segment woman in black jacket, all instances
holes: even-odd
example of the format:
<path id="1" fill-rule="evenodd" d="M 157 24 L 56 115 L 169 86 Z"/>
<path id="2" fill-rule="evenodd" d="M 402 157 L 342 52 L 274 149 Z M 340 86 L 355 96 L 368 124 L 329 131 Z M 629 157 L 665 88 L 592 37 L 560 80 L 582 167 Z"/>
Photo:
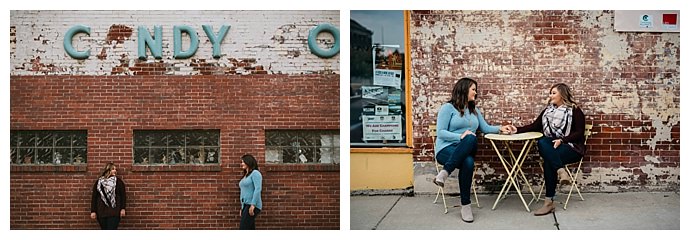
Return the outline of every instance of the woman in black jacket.
<path id="1" fill-rule="evenodd" d="M 116 166 L 112 163 L 108 163 L 103 170 L 102 173 L 94 185 L 92 190 L 91 213 L 91 219 L 97 219 L 101 229 L 108 230 L 115 230 L 118 228 L 121 217 L 125 217 L 126 199 L 126 189 L 125 184 L 121 179 L 116 176 L 117 172 Z"/>
<path id="2" fill-rule="evenodd" d="M 537 143 L 540 155 L 544 161 L 543 166 L 546 196 L 543 206 L 534 212 L 534 216 L 540 216 L 548 214 L 555 211 L 553 201 L 556 191 L 557 179 L 562 184 L 570 184 L 570 177 L 564 168 L 564 165 L 579 161 L 585 153 L 585 139 L 584 135 L 585 127 L 585 115 L 577 103 L 573 100 L 572 91 L 566 84 L 559 83 L 552 86 L 549 91 L 549 101 L 546 107 L 535 120 L 532 124 L 517 128 L 517 133 L 528 132 L 532 131 L 537 132 L 542 132 L 544 135 Z"/>

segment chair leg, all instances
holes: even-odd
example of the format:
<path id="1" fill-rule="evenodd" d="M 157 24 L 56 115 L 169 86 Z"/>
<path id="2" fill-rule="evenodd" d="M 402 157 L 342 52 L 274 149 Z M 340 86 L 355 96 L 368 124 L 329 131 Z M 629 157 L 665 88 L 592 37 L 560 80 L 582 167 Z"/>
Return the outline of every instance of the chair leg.
<path id="1" fill-rule="evenodd" d="M 543 181 L 540 186 L 540 189 L 538 194 L 536 198 L 534 199 L 533 200 L 535 203 L 541 200 L 545 200 L 542 198 L 541 197 L 542 192 L 543 194 L 545 184 Z M 531 204 L 532 201 L 529 203 Z"/>
<path id="2" fill-rule="evenodd" d="M 435 204 L 437 202 L 439 194 L 441 195 L 444 206 L 444 214 L 447 214 L 448 212 L 448 207 L 446 202 L 445 195 L 443 187 L 441 187 L 439 186 L 438 188 L 436 197 L 433 203 Z M 435 164 L 434 162 L 437 171 L 437 175 L 440 171 L 439 164 L 435 162 Z"/>
<path id="3" fill-rule="evenodd" d="M 438 188 L 436 196 L 433 202 L 435 205 L 437 202 L 438 198 L 441 193 L 441 188 Z"/>
<path id="4" fill-rule="evenodd" d="M 448 209 L 446 201 L 444 192 L 443 188 L 439 187 L 439 188 L 441 192 L 442 197 L 444 205 L 444 214 L 447 214 L 448 213 Z"/>
<path id="5" fill-rule="evenodd" d="M 433 202 L 435 204 L 436 204 L 440 194 L 442 196 L 442 200 L 444 205 L 445 212 L 443 213 L 447 214 L 448 212 L 448 208 L 446 203 L 445 196 L 443 189 L 444 188 L 438 187 L 437 193 L 435 198 Z"/>
<path id="6" fill-rule="evenodd" d="M 445 197 L 444 189 L 442 187 L 438 187 L 437 193 L 435 198 L 433 202 L 435 204 L 437 203 L 439 195 L 441 195 L 442 200 L 444 204 L 444 213 L 447 214 L 448 212 L 448 208 L 447 203 Z M 475 199 L 475 203 L 477 206 L 477 208 L 481 208 L 481 207 L 479 203 L 478 197 L 476 189 L 476 185 L 474 179 L 475 173 L 476 175 L 476 170 L 473 171 L 473 176 L 472 181 L 473 179 L 472 185 L 472 189 Z M 435 168 L 436 166 L 437 173 L 440 172 L 439 164 L 435 163 Z M 454 207 L 458 207 L 459 205 L 457 206 L 452 206 Z"/>
<path id="7" fill-rule="evenodd" d="M 473 171 L 472 184 L 472 190 L 474 194 L 475 200 L 476 206 L 477 204 L 477 208 L 481 208 L 481 206 L 480 206 L 477 194 L 476 186 L 474 178 L 476 171 L 476 170 Z"/>
<path id="8" fill-rule="evenodd" d="M 531 205 L 532 202 L 538 202 L 540 200 L 544 200 L 541 197 L 541 195 L 544 189 L 545 183 L 546 182 L 542 181 L 539 192 L 536 198 L 533 198 L 528 205 Z M 541 168 L 543 172 L 543 169 L 542 162 L 539 162 L 540 168 Z"/>
<path id="9" fill-rule="evenodd" d="M 570 198 L 572 194 L 573 189 L 575 189 L 583 202 L 585 200 L 584 199 L 577 184 L 577 180 L 581 169 L 582 159 L 578 164 L 577 168 L 575 169 L 575 173 L 574 175 L 566 165 L 566 171 L 570 177 L 571 179 L 571 186 L 569 191 L 568 196 L 564 204 L 564 210 L 566 210 Z"/>

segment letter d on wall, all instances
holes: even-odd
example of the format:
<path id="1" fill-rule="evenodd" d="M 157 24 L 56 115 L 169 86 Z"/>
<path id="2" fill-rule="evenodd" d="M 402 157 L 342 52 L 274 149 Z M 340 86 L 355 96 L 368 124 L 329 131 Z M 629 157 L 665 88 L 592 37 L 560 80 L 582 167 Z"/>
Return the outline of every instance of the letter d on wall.
<path id="1" fill-rule="evenodd" d="M 84 33 L 88 36 L 90 36 L 90 27 L 82 25 L 76 25 L 68 30 L 65 34 L 65 39 L 64 37 L 63 45 L 67 54 L 71 57 L 75 59 L 85 59 L 89 57 L 90 53 L 90 49 L 85 51 L 78 51 L 73 47 L 72 42 L 74 35 L 80 33 Z"/>
<path id="2" fill-rule="evenodd" d="M 188 26 L 184 25 L 182 26 L 174 26 L 173 29 L 174 40 L 173 38 L 174 46 L 174 59 L 186 59 L 194 55 L 198 48 L 199 42 L 198 36 L 195 30 Z M 186 51 L 181 51 L 182 45 L 182 31 L 188 34 L 190 38 L 190 48 Z"/>

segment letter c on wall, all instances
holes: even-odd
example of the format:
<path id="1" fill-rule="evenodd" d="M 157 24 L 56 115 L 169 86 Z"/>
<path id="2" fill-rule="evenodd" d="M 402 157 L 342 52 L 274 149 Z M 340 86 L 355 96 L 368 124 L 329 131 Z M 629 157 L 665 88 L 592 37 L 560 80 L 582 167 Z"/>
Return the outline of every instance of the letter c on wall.
<path id="1" fill-rule="evenodd" d="M 308 38 L 308 45 L 312 53 L 319 57 L 324 58 L 330 58 L 336 55 L 339 51 L 339 30 L 333 26 L 329 24 L 321 24 L 310 30 Z M 324 50 L 317 45 L 316 39 L 317 35 L 324 31 L 328 32 L 334 36 L 335 42 L 332 48 L 328 50 Z"/>
<path id="2" fill-rule="evenodd" d="M 75 59 L 84 59 L 88 58 L 90 54 L 90 50 L 82 51 L 78 51 L 73 47 L 72 42 L 74 35 L 81 33 L 85 33 L 87 36 L 90 35 L 90 27 L 82 25 L 76 25 L 68 30 L 65 34 L 65 37 L 63 43 L 65 50 L 69 56 Z"/>

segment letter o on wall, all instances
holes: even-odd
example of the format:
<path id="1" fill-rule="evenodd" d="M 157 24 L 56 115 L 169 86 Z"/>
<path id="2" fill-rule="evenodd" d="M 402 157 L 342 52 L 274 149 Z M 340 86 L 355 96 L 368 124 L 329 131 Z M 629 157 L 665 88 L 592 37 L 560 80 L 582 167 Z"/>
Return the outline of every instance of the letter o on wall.
<path id="1" fill-rule="evenodd" d="M 333 26 L 329 24 L 321 24 L 310 30 L 308 38 L 308 45 L 312 53 L 319 57 L 324 58 L 330 58 L 336 55 L 339 51 L 339 30 Z M 335 40 L 335 44 L 331 49 L 325 50 L 321 48 L 317 45 L 316 38 L 318 34 L 325 31 L 331 33 Z"/>
<path id="2" fill-rule="evenodd" d="M 90 29 L 88 26 L 80 25 L 76 25 L 68 30 L 65 34 L 65 39 L 64 37 L 63 45 L 65 50 L 68 55 L 75 59 L 84 59 L 88 58 L 90 54 L 90 50 L 82 51 L 78 51 L 73 47 L 72 42 L 74 35 L 81 33 L 85 33 L 86 35 L 90 35 Z"/>

